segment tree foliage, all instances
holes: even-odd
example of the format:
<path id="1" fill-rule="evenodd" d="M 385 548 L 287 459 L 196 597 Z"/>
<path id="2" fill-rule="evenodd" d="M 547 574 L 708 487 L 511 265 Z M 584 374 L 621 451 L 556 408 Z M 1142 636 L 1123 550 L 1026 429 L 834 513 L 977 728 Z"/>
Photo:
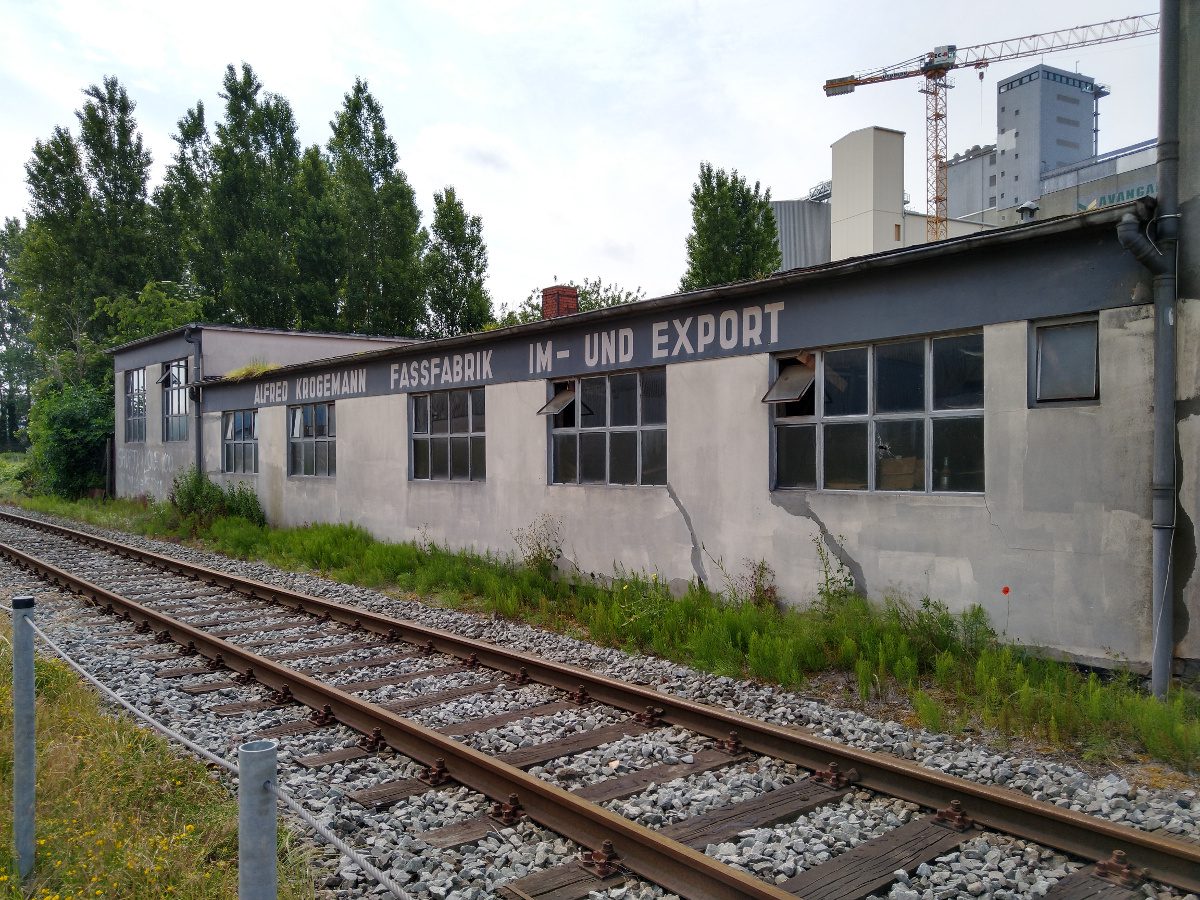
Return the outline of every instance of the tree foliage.
<path id="1" fill-rule="evenodd" d="M 106 443 L 113 433 L 114 415 L 112 380 L 108 378 L 97 383 L 83 382 L 46 386 L 39 394 L 29 414 L 29 434 L 31 442 L 31 469 L 36 484 L 42 490 L 68 497 L 78 497 L 90 489 L 103 486 L 103 462 Z"/>
<path id="2" fill-rule="evenodd" d="M 115 346 L 201 320 L 204 303 L 198 298 L 188 296 L 185 289 L 174 282 L 150 282 L 134 297 L 119 295 L 114 298 L 101 297 L 96 300 L 96 315 L 107 317 L 110 322 L 110 344 Z"/>
<path id="3" fill-rule="evenodd" d="M 487 251 L 482 235 L 482 223 L 480 217 L 468 215 L 453 186 L 447 186 L 443 192 L 433 194 L 435 207 L 430 245 L 425 257 L 425 277 L 428 293 L 428 316 L 424 332 L 430 337 L 444 337 L 481 330 L 491 319 L 491 300 L 484 284 L 488 264 Z"/>
<path id="4" fill-rule="evenodd" d="M 698 182 L 693 187 L 691 197 L 693 228 L 687 239 L 687 270 L 681 280 L 680 289 L 686 291 L 747 279 L 762 278 L 778 270 L 782 260 L 778 245 L 777 226 L 770 204 L 770 190 L 762 191 L 758 181 L 751 187 L 735 168 L 730 174 L 723 169 L 716 169 L 708 162 L 701 162 Z"/>
<path id="5" fill-rule="evenodd" d="M 421 259 L 428 236 L 420 227 L 420 214 L 412 188 L 398 166 L 399 154 L 388 132 L 381 107 L 364 80 L 358 78 L 331 125 L 332 135 L 328 145 L 335 188 L 344 213 L 347 252 L 342 315 L 343 330 L 367 333 L 416 335 L 424 317 L 424 286 Z"/>
<path id="6" fill-rule="evenodd" d="M 27 314 L 17 301 L 18 293 L 14 277 L 14 269 L 24 235 L 24 229 L 18 220 L 11 218 L 5 220 L 0 233 L 0 405 L 0 449 L 9 450 L 19 449 L 24 442 L 21 432 L 29 407 L 31 389 L 37 374 L 33 345 L 29 336 L 29 320 Z"/>
<path id="7" fill-rule="evenodd" d="M 300 155 L 296 124 L 289 104 L 283 97 L 265 91 L 250 65 L 242 64 L 240 72 L 231 65 L 226 69 L 221 96 L 225 102 L 225 116 L 216 126 L 216 140 L 212 147 L 213 169 L 210 202 L 210 218 L 214 244 L 221 260 L 219 283 L 215 285 L 217 301 L 233 323 L 285 328 L 293 321 L 295 269 L 290 227 Z"/>
<path id="8" fill-rule="evenodd" d="M 431 233 L 427 231 L 379 103 L 364 80 L 356 79 L 333 118 L 327 146 L 300 147 L 293 110 L 285 97 L 267 90 L 250 65 L 226 66 L 221 83 L 221 106 L 213 120 L 199 100 L 176 122 L 175 149 L 160 184 L 150 193 L 151 158 L 139 132 L 133 99 L 114 76 L 86 88 L 72 127 L 60 126 L 35 144 L 25 170 L 30 199 L 25 224 L 6 219 L 0 242 L 0 448 L 12 447 L 33 397 L 32 435 L 46 488 L 72 494 L 97 481 L 91 431 L 81 430 L 76 445 L 63 437 L 93 405 L 95 393 L 112 380 L 106 348 L 194 321 L 309 330 L 368 332 L 412 336 L 442 336 L 483 328 L 492 315 L 485 286 L 487 258 L 480 217 L 469 215 L 452 187 L 434 195 Z M 105 387 L 107 425 L 111 429 L 111 392 Z"/>
<path id="9" fill-rule="evenodd" d="M 570 281 L 566 284 L 578 289 L 579 311 L 583 312 L 625 304 L 645 299 L 645 293 L 640 286 L 631 291 L 613 283 L 605 284 L 600 276 L 589 279 L 585 278 L 582 282 Z M 542 288 L 534 288 L 526 298 L 515 308 L 503 307 L 494 327 L 508 326 L 528 323 L 542 319 Z"/>

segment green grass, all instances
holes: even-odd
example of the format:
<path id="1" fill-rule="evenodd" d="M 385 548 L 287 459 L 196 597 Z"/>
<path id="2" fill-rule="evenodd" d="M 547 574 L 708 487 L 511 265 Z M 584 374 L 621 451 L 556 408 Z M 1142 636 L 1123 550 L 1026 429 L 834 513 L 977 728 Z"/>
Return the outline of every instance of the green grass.
<path id="1" fill-rule="evenodd" d="M 211 778 L 204 765 L 178 753 L 161 737 L 105 710 L 97 696 L 57 659 L 39 658 L 36 662 L 38 770 L 35 869 L 21 891 L 12 854 L 11 791 L 12 752 L 11 655 L 7 622 L 0 624 L 0 805 L 7 813 L 0 816 L 0 897 L 70 900 L 74 898 L 229 898 L 237 895 L 237 804 L 228 789 Z M 280 898 L 315 898 L 308 855 L 294 846 L 292 833 L 282 830 L 279 857 Z"/>
<path id="2" fill-rule="evenodd" d="M 592 639 L 599 643 L 652 654 L 718 674 L 754 678 L 794 688 L 820 673 L 845 672 L 864 705 L 879 697 L 911 697 L 914 720 L 933 730 L 959 731 L 968 724 L 982 724 L 1006 736 L 1021 736 L 1101 757 L 1127 748 L 1192 772 L 1200 762 L 1200 695 L 1178 688 L 1165 703 L 1146 695 L 1134 677 L 1119 673 L 1104 677 L 1000 643 L 979 606 L 958 615 L 927 599 L 914 606 L 897 597 L 876 604 L 848 589 L 844 573 L 827 570 L 819 599 L 807 608 L 782 608 L 747 598 L 770 594 L 771 584 L 749 593 L 734 586 L 723 595 L 696 584 L 676 598 L 657 576 L 619 571 L 609 585 L 553 577 L 546 566 L 528 567 L 511 558 L 452 551 L 429 543 L 384 543 L 357 526 L 323 524 L 280 530 L 238 518 L 218 518 L 207 526 L 183 520 L 168 506 L 119 501 L 65 501 L 40 497 L 15 499 L 24 507 L 142 534 L 181 538 L 194 535 L 205 548 L 237 558 L 261 560 L 283 568 L 317 572 L 344 583 L 416 594 L 439 604 L 489 613 Z"/>

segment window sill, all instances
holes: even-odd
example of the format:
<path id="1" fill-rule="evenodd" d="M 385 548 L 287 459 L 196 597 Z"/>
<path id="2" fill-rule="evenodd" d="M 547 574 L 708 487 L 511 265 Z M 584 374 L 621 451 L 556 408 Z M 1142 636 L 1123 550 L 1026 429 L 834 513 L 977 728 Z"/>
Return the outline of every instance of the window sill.
<path id="1" fill-rule="evenodd" d="M 486 479 L 429 479 L 415 478 L 410 476 L 408 480 L 409 484 L 425 484 L 438 485 L 442 484 L 465 485 L 469 485 L 474 484 L 479 485 L 483 485 L 487 484 Z"/>
<path id="2" fill-rule="evenodd" d="M 1049 409 L 1100 407 L 1101 403 L 1099 398 L 1093 399 L 1063 400 L 1035 400 L 1030 402 L 1029 409 Z"/>
<path id="3" fill-rule="evenodd" d="M 337 476 L 336 475 L 330 476 L 321 476 L 313 475 L 309 476 L 303 475 L 289 475 L 285 477 L 290 481 L 294 480 L 301 481 L 317 481 L 331 483 L 335 481 Z"/>
<path id="4" fill-rule="evenodd" d="M 651 490 L 655 489 L 666 490 L 666 484 L 613 484 L 594 482 L 573 482 L 569 483 L 549 482 L 548 486 L 553 488 L 562 487 L 587 488 L 611 490 Z"/>
<path id="5" fill-rule="evenodd" d="M 924 492 L 896 490 L 862 490 L 777 487 L 771 490 L 771 494 L 811 494 L 838 497 L 885 497 L 889 499 L 906 499 L 939 502 L 955 499 L 970 501 L 967 505 L 983 507 L 987 492 L 945 491 Z"/>

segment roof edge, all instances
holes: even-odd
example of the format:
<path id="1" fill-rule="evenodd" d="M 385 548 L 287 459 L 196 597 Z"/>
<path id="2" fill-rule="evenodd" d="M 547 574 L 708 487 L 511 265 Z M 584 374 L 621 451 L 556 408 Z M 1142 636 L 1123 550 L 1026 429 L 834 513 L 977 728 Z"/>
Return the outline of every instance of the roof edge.
<path id="1" fill-rule="evenodd" d="M 285 365 L 271 371 L 271 376 L 386 357 L 397 352 L 435 353 L 448 349 L 472 346 L 518 335 L 534 335 L 554 330 L 567 322 L 598 322 L 623 318 L 658 309 L 668 309 L 725 298 L 756 294 L 778 288 L 923 261 L 973 251 L 981 246 L 988 247 L 1028 241 L 1041 237 L 1090 230 L 1115 224 L 1137 205 L 1134 201 L 1093 211 L 1072 214 L 1039 221 L 986 230 L 941 241 L 840 260 L 775 274 L 761 279 L 740 281 L 693 291 L 666 295 L 626 304 L 434 340 L 417 342 L 410 346 L 375 349 Z M 222 378 L 213 382 L 214 386 L 236 383 Z"/>
<path id="2" fill-rule="evenodd" d="M 235 325 L 220 323 L 191 322 L 181 326 L 133 340 L 109 349 L 104 352 L 110 355 L 182 335 L 189 329 L 198 328 L 202 330 L 239 332 L 269 334 L 288 334 L 305 337 L 326 337 L 386 342 L 400 346 L 423 342 L 418 338 L 382 335 L 372 335 L 349 332 L 301 331 L 290 329 Z"/>

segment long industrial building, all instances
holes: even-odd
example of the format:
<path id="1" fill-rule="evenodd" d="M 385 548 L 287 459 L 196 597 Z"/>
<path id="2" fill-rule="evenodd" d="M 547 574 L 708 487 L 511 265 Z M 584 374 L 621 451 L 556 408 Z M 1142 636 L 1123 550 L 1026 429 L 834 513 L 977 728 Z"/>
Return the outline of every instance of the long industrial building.
<path id="1" fill-rule="evenodd" d="M 832 260 L 764 278 L 578 314 L 572 288 L 547 289 L 541 322 L 433 341 L 281 333 L 195 325 L 115 349 L 117 493 L 164 497 L 175 473 L 196 460 L 215 479 L 252 485 L 274 525 L 353 521 L 386 540 L 426 537 L 452 547 L 511 552 L 515 531 L 546 515 L 562 522 L 564 568 L 605 577 L 620 568 L 655 572 L 675 585 L 697 580 L 721 589 L 724 574 L 765 559 L 786 602 L 805 603 L 816 595 L 826 552 L 871 596 L 940 599 L 956 610 L 978 603 L 1008 638 L 1083 662 L 1149 671 L 1155 693 L 1164 693 L 1171 673 L 1200 673 L 1200 579 L 1196 571 L 1200 501 L 1200 243 L 1200 34 L 1188 4 L 1179 48 L 1164 40 L 1155 197 L 908 247 L 895 182 L 896 134 L 870 128 L 846 137 L 845 155 L 878 161 L 831 212 Z"/>
<path id="2" fill-rule="evenodd" d="M 585 573 L 611 574 L 617 565 L 722 587 L 721 571 L 765 559 L 775 571 L 782 596 L 800 604 L 814 596 L 821 573 L 816 544 L 841 561 L 868 594 L 938 598 L 957 610 L 978 602 L 1008 637 L 1086 661 L 1145 669 L 1151 656 L 1151 456 L 1154 320 L 1149 272 L 1118 242 L 1117 220 L 1139 208 L 1127 205 L 784 273 L 770 278 L 570 315 L 570 288 L 547 291 L 547 320 L 495 331 L 419 343 L 324 337 L 307 349 L 342 352 L 330 358 L 288 362 L 281 354 L 306 337 L 249 334 L 240 362 L 286 363 L 255 377 L 196 377 L 198 332 L 205 352 L 226 352 L 233 329 L 197 327 L 142 340 L 115 351 L 119 494 L 163 496 L 174 472 L 198 457 L 214 479 L 252 483 L 275 525 L 354 521 L 382 538 L 406 541 L 423 533 L 448 546 L 507 552 L 514 548 L 513 531 L 546 514 L 562 520 L 565 563 Z M 1178 667 L 1200 660 L 1200 594 L 1194 577 L 1200 441 L 1190 413 L 1200 396 L 1200 305 L 1180 301 L 1177 428 L 1181 492 L 1174 556 L 1174 655 Z"/>

